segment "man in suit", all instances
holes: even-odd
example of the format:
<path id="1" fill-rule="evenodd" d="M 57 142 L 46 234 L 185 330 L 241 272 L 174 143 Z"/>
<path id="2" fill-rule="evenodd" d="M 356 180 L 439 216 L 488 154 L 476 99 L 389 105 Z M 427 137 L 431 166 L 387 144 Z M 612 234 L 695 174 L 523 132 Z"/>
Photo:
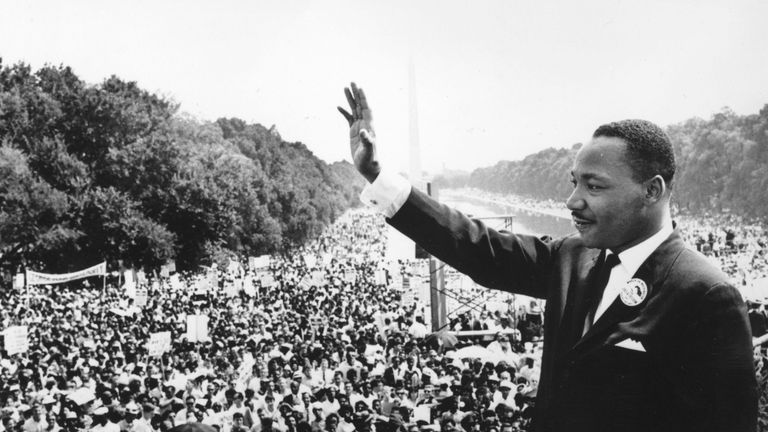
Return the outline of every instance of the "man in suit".
<path id="1" fill-rule="evenodd" d="M 576 156 L 571 173 L 573 191 L 567 202 L 577 234 L 547 242 L 531 236 L 494 231 L 410 187 L 405 179 L 382 170 L 377 158 L 371 113 L 364 92 L 353 84 L 345 92 L 352 112 L 338 108 L 350 124 L 350 146 L 356 168 L 370 182 L 360 198 L 386 215 L 387 222 L 420 244 L 423 248 L 484 286 L 546 299 L 544 346 L 536 408 L 535 429 L 541 431 L 755 431 L 757 414 L 757 390 L 746 309 L 740 295 L 723 273 L 685 246 L 670 216 L 670 198 L 675 170 L 674 157 L 668 137 L 659 127 L 647 121 L 629 120 L 602 125 Z"/>

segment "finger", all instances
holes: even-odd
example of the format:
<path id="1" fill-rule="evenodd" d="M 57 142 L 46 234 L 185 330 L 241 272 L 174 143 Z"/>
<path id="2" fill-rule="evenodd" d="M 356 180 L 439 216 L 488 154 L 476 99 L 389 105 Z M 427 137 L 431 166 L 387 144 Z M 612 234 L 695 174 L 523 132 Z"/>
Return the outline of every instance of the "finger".
<path id="1" fill-rule="evenodd" d="M 367 110 L 369 109 L 367 99 L 365 95 L 364 91 L 362 88 L 358 88 L 357 101 L 358 105 L 360 106 L 362 110 Z"/>
<path id="2" fill-rule="evenodd" d="M 353 114 L 356 112 L 356 104 L 353 96 L 349 88 L 345 88 L 344 90 L 346 98 L 350 106 L 351 110 Z"/>
<path id="3" fill-rule="evenodd" d="M 361 116 L 364 120 L 371 121 L 372 119 L 372 113 L 368 105 L 367 99 L 365 94 L 362 88 L 359 88 L 359 92 L 358 105 L 360 106 Z"/>
<path id="4" fill-rule="evenodd" d="M 337 106 L 338 111 L 343 115 L 348 122 L 350 126 L 353 124 L 354 120 L 353 116 L 345 110 L 342 108 Z"/>
<path id="5" fill-rule="evenodd" d="M 357 101 L 359 101 L 359 89 L 356 84 L 357 83 L 352 82 L 351 84 L 352 92 L 355 102 L 356 101 L 354 109 L 355 109 L 354 113 L 357 118 L 362 118 L 362 110 L 358 102 L 357 104 Z"/>

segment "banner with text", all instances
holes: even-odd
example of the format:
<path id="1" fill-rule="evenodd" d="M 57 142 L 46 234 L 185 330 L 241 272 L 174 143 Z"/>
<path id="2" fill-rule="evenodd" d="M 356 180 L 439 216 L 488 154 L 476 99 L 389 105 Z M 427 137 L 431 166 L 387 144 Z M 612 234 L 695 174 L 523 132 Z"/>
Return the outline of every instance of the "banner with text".
<path id="1" fill-rule="evenodd" d="M 106 275 L 106 262 L 102 262 L 101 264 L 76 272 L 63 274 L 49 274 L 36 272 L 28 270 L 26 271 L 27 285 L 38 285 L 57 284 L 85 278 L 93 276 L 101 276 Z"/>

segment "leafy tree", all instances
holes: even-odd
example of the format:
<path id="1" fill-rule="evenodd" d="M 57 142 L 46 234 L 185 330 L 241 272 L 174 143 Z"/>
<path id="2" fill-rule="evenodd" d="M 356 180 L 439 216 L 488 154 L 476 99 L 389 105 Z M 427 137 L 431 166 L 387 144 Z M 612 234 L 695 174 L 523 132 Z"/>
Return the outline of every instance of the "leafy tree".
<path id="1" fill-rule="evenodd" d="M 1 145 L 0 151 L 0 260 L 9 266 L 15 267 L 25 262 L 34 263 L 44 256 L 46 251 L 70 245 L 82 236 L 82 232 L 73 227 L 66 213 L 69 207 L 67 197 L 63 192 L 58 191 L 37 177 L 30 169 L 27 158 L 22 152 L 7 145 Z"/>
<path id="2" fill-rule="evenodd" d="M 234 118 L 203 122 L 177 113 L 176 104 L 114 76 L 97 85 L 87 85 L 67 66 L 46 66 L 35 72 L 23 63 L 4 68 L 0 60 L 0 137 L 2 166 L 0 224 L 0 265 L 11 266 L 24 259 L 37 262 L 46 270 L 72 270 L 105 257 L 111 264 L 120 259 L 132 266 L 154 267 L 173 256 L 181 268 L 192 268 L 229 254 L 250 255 L 283 251 L 301 245 L 355 203 L 363 182 L 346 162 L 329 166 L 311 153 L 304 144 L 283 142 L 275 126 L 269 128 Z"/>

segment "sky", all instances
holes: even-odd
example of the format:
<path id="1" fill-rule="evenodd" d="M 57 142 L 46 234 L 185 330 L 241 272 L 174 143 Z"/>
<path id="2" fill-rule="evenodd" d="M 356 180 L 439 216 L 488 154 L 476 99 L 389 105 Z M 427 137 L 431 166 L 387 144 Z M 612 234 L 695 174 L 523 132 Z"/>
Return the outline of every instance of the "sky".
<path id="1" fill-rule="evenodd" d="M 758 112 L 768 101 L 768 25 L 768 2 L 744 0 L 646 1 L 493 0 L 281 1 L 168 1 L 2 0 L 0 7 L 0 56 L 6 66 L 21 61 L 37 68 L 47 64 L 71 66 L 81 79 L 96 85 L 113 74 L 180 103 L 180 110 L 204 121 L 228 116 L 276 127 L 285 141 L 300 141 L 326 162 L 349 159 L 348 126 L 335 107 L 347 105 L 342 90 L 353 80 L 366 91 L 374 116 L 379 155 L 384 166 L 407 171 L 411 138 L 409 127 L 410 100 L 416 99 L 421 168 L 435 174 L 444 169 L 471 170 L 505 160 L 515 160 L 548 147 L 567 147 L 587 140 L 598 125 L 623 118 L 644 118 L 665 126 L 694 117 L 708 118 L 726 106 L 743 115 Z"/>

